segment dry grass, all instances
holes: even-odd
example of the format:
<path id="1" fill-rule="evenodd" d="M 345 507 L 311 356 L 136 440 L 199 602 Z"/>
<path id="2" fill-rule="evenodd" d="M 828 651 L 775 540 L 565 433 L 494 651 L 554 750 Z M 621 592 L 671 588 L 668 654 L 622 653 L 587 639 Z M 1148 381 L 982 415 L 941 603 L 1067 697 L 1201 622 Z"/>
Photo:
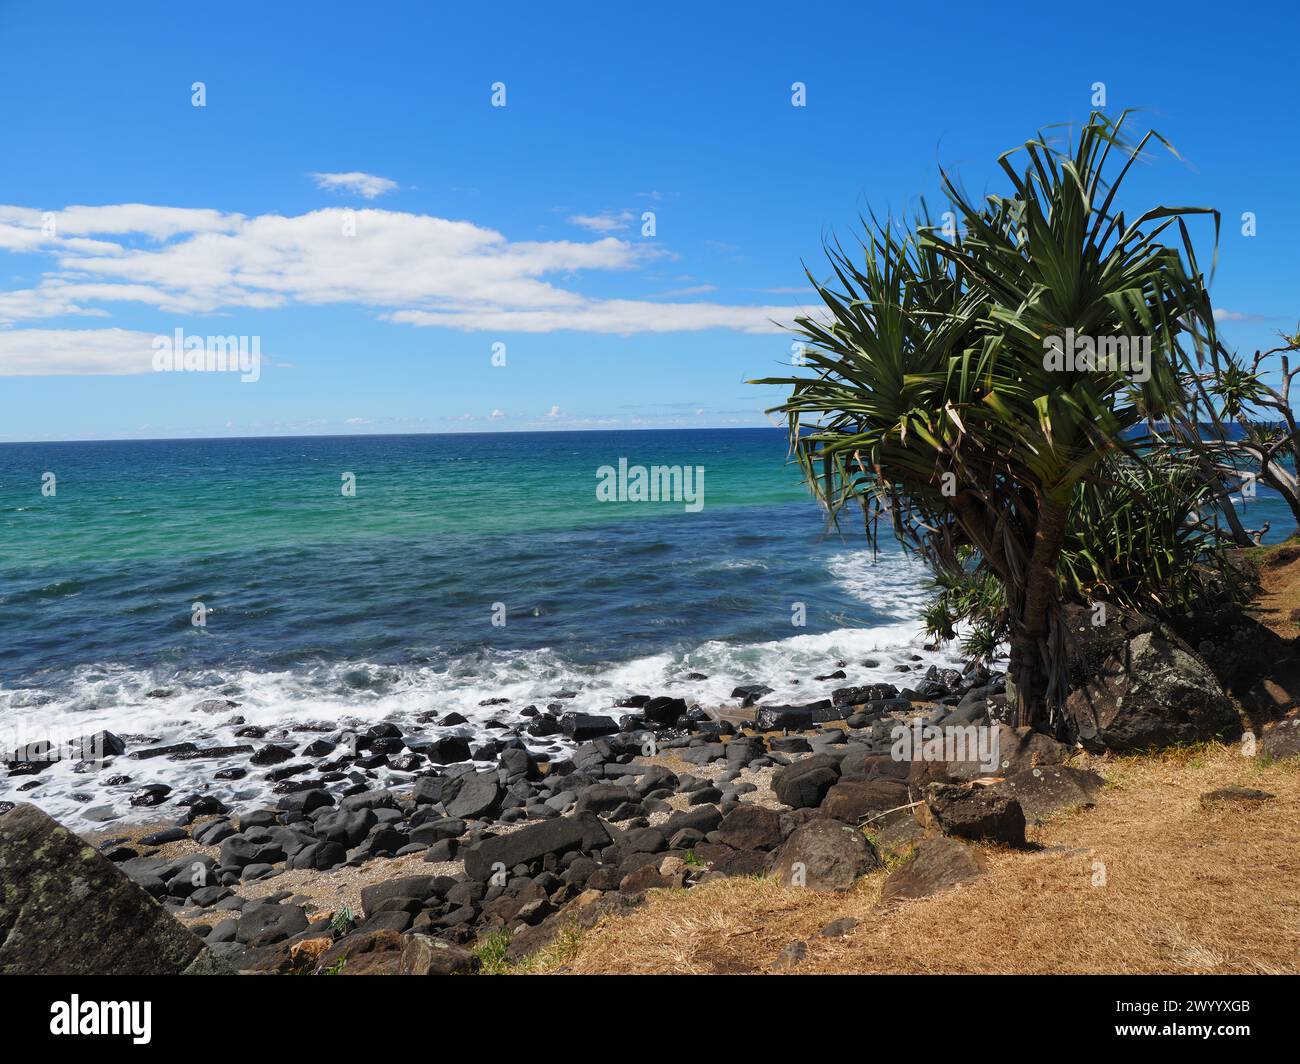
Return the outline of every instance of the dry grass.
<path id="1" fill-rule="evenodd" d="M 685 891 L 652 891 L 646 908 L 626 918 L 606 920 L 570 949 L 559 970 L 580 973 L 758 973 L 767 971 L 781 949 L 796 938 L 808 941 L 808 955 L 797 971 L 809 973 L 1252 973 L 1300 972 L 1300 761 L 1269 764 L 1241 759 L 1235 747 L 1207 746 L 1143 758 L 1109 759 L 1097 764 L 1111 782 L 1092 809 L 1063 812 L 1037 830 L 1038 852 L 988 850 L 990 874 L 971 885 L 887 911 L 877 905 L 884 872 L 864 878 L 851 894 L 835 896 L 785 888 L 770 880 L 732 879 Z M 1261 788 L 1278 796 L 1267 803 L 1202 805 L 1202 793 L 1231 785 Z M 818 938 L 820 928 L 842 916 L 856 916 L 860 924 L 843 939 Z"/>
<path id="2" fill-rule="evenodd" d="M 1257 565 L 1261 590 L 1249 611 L 1262 623 L 1285 638 L 1290 639 L 1300 636 L 1300 622 L 1292 617 L 1300 617 L 1300 544 L 1293 539 L 1283 543 L 1255 550 L 1249 553 Z"/>

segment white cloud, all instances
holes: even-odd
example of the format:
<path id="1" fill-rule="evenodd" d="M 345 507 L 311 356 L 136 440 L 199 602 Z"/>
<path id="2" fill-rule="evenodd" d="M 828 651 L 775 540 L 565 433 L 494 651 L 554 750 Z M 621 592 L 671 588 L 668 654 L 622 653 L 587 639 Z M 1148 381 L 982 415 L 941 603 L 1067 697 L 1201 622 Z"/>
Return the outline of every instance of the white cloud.
<path id="1" fill-rule="evenodd" d="M 225 214 L 216 210 L 167 207 L 141 204 L 121 204 L 102 206 L 72 206 L 56 211 L 43 211 L 33 208 L 0 205 L 0 247 L 12 246 L 11 240 L 20 239 L 36 243 L 57 243 L 70 250 L 81 250 L 86 244 L 66 240 L 67 237 L 83 237 L 88 234 L 107 235 L 141 235 L 156 240 L 165 240 L 181 234 L 233 231 L 243 221 L 243 215 Z M 93 241 L 88 243 L 96 248 L 111 251 L 120 249 L 119 245 Z"/>
<path id="2" fill-rule="evenodd" d="M 547 417 L 552 418 L 557 418 L 561 416 L 561 408 L 557 405 L 553 405 L 548 413 Z"/>
<path id="3" fill-rule="evenodd" d="M 491 419 L 496 420 L 500 419 L 506 416 L 504 412 L 499 409 L 494 409 L 489 416 Z"/>
<path id="4" fill-rule="evenodd" d="M 1261 322 L 1269 319 L 1261 315 L 1239 312 L 1216 307 L 1213 312 L 1213 316 L 1216 322 Z"/>
<path id="5" fill-rule="evenodd" d="M 0 376 L 125 375 L 152 372 L 154 334 L 117 328 L 88 330 L 26 329 L 0 332 Z"/>
<path id="6" fill-rule="evenodd" d="M 568 217 L 569 222 L 597 233 L 605 234 L 627 230 L 637 216 L 631 211 L 623 210 L 621 211 L 609 211 L 591 215 L 576 215 Z"/>
<path id="7" fill-rule="evenodd" d="M 319 188 L 334 191 L 350 192 L 369 200 L 397 189 L 398 185 L 395 181 L 382 177 L 359 172 L 335 173 L 325 173 L 315 172 L 310 174 Z"/>
<path id="8" fill-rule="evenodd" d="M 754 334 L 782 332 L 799 310 L 795 308 L 772 306 L 734 306 L 711 303 L 659 303 L 630 300 L 581 300 L 569 305 L 532 309 L 498 307 L 445 311 L 401 311 L 390 315 L 392 321 L 423 326 L 438 326 L 473 331 L 544 333 L 563 330 L 610 334 L 663 333 L 719 328 Z"/>
<path id="9" fill-rule="evenodd" d="M 225 214 L 208 210 L 127 204 L 44 213 L 30 208 L 0 206 L 0 248 L 51 256 L 54 265 L 36 286 L 0 293 L 0 324 L 71 315 L 104 316 L 103 304 L 134 303 L 175 315 L 215 313 L 237 309 L 348 304 L 372 308 L 382 318 L 399 323 L 466 330 L 544 332 L 563 329 L 612 334 L 657 333 L 718 328 L 754 333 L 777 332 L 798 308 L 591 298 L 551 280 L 558 275 L 569 284 L 580 271 L 632 271 L 661 253 L 645 245 L 609 236 L 590 240 L 513 241 L 497 231 L 468 222 L 388 210 L 329 208 L 295 216 Z M 704 293 L 707 285 L 680 291 L 680 295 Z M 175 322 L 161 322 L 159 331 L 168 331 Z"/>
<path id="10" fill-rule="evenodd" d="M 655 298 L 683 298 L 711 293 L 717 290 L 716 286 L 709 284 L 700 284 L 663 292 L 656 294 Z"/>

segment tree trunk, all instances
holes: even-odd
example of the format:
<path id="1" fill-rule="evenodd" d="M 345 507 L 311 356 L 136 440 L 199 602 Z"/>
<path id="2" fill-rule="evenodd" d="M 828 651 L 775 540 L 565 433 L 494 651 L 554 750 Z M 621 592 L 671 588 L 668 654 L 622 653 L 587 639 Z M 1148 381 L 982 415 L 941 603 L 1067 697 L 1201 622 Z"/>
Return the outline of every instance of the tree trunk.
<path id="1" fill-rule="evenodd" d="M 1048 643 L 1050 616 L 1058 594 L 1057 566 L 1066 528 L 1068 505 L 1044 500 L 1040 507 L 1019 618 L 1013 621 L 1009 670 L 1008 699 L 1015 709 L 1019 726 L 1033 726 L 1046 715 L 1052 663 Z"/>
<path id="2" fill-rule="evenodd" d="M 1300 490 L 1295 479 L 1284 467 L 1276 466 L 1272 459 L 1262 462 L 1259 479 L 1279 493 L 1290 509 L 1294 520 L 1300 525 Z"/>

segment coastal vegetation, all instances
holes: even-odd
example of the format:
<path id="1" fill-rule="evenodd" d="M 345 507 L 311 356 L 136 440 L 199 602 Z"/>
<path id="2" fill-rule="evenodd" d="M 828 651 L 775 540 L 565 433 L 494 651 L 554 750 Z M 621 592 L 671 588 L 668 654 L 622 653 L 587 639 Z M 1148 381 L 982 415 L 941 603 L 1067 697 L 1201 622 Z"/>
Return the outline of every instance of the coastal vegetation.
<path id="1" fill-rule="evenodd" d="M 1070 636 L 1061 610 L 1071 603 L 1169 617 L 1213 596 L 1234 595 L 1219 550 L 1227 542 L 1250 541 L 1230 503 L 1231 480 L 1242 480 L 1221 417 L 1202 423 L 1213 394 L 1223 416 L 1267 403 L 1270 392 L 1244 372 L 1235 391 L 1226 389 L 1207 276 L 1197 258 L 1191 224 L 1211 226 L 1217 248 L 1219 213 L 1212 208 L 1159 206 L 1126 211 L 1121 195 L 1127 174 L 1151 147 L 1171 147 L 1153 130 L 1131 144 L 1125 136 L 1126 114 L 1114 121 L 1098 111 L 1069 144 L 1042 133 L 997 160 L 1011 188 L 977 201 L 945 170 L 941 187 L 953 207 L 937 225 L 925 210 L 906 228 L 891 220 L 864 220 L 857 255 L 838 242 L 828 245 L 830 279 L 808 275 L 825 307 L 795 322 L 804 344 L 800 373 L 757 382 L 789 386 L 791 396 L 779 406 L 805 479 L 834 519 L 849 504 L 862 506 L 873 542 L 882 525 L 931 564 L 939 593 L 927 619 L 932 635 L 951 636 L 960 622 L 968 623 L 967 649 L 986 657 L 1004 641 L 1009 648 L 1006 697 L 1020 725 L 1049 726 L 1069 695 Z M 1278 448 L 1260 429 L 1244 449 Z M 1268 483 L 1288 484 L 1275 452 Z"/>

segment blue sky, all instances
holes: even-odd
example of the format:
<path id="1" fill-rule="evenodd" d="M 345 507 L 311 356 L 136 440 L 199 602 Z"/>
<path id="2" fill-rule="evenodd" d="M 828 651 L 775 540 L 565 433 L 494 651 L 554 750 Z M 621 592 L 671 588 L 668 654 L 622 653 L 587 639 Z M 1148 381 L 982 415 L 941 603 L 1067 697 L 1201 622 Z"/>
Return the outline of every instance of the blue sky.
<path id="1" fill-rule="evenodd" d="M 1229 344 L 1252 350 L 1300 319 L 1300 214 L 1295 205 L 1300 87 L 1285 54 L 1300 21 L 1288 6 L 1185 4 L 1168 9 L 998 5 L 728 4 L 403 4 L 77 4 L 4 0 L 0 5 L 0 122 L 6 145 L 0 196 L 0 440 L 568 428 L 762 425 L 773 394 L 742 383 L 788 362 L 791 339 L 770 322 L 810 305 L 799 260 L 819 265 L 822 237 L 851 231 L 859 211 L 910 211 L 923 193 L 938 210 L 938 163 L 957 169 L 969 190 L 1000 189 L 994 159 L 1044 125 L 1085 119 L 1095 82 L 1105 82 L 1108 111 L 1141 107 L 1138 123 L 1167 135 L 1184 159 L 1158 156 L 1130 183 L 1128 205 L 1206 204 L 1225 213 L 1214 297 Z M 266 363 L 256 384 L 231 374 L 150 372 L 151 337 L 184 333 L 257 336 Z M 1256 214 L 1257 236 L 1240 234 L 1243 211 Z M 806 107 L 791 106 L 792 83 L 806 84 Z M 505 83 L 506 107 L 491 106 L 495 82 Z M 192 106 L 193 83 L 204 82 L 206 107 Z M 654 212 L 655 235 L 642 236 L 643 212 Z M 505 344 L 505 366 L 491 364 L 494 343 Z"/>

